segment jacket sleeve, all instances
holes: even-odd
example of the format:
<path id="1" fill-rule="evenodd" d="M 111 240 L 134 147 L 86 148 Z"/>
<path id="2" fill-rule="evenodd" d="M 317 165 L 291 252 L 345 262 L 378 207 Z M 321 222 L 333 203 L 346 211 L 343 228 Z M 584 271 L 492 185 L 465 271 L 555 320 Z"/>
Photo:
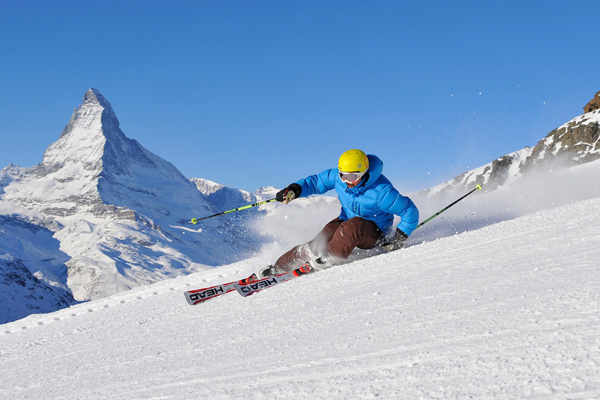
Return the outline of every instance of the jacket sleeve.
<path id="1" fill-rule="evenodd" d="M 391 187 L 381 192 L 378 198 L 378 205 L 381 210 L 399 216 L 401 220 L 397 227 L 405 233 L 405 234 L 410 236 L 417 226 L 419 218 L 419 212 L 416 206 L 411 199 L 400 194 L 397 190 Z"/>
<path id="2" fill-rule="evenodd" d="M 295 182 L 302 187 L 301 197 L 305 197 L 310 195 L 319 194 L 323 194 L 330 190 L 334 189 L 335 185 L 335 180 L 337 176 L 337 169 L 330 169 L 324 171 L 317 175 L 312 175 L 306 178 L 300 180 Z"/>

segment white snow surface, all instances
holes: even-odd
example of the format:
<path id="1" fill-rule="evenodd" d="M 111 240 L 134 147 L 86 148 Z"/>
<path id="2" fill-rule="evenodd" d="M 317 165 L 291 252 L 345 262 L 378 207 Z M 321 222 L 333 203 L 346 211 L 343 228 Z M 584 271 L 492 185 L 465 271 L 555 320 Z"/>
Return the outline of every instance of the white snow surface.
<path id="1" fill-rule="evenodd" d="M 163 281 L 51 313 L 33 316 L 0 326 L 0 399 L 180 399 L 185 398 L 246 399 L 350 399 L 464 399 L 599 399 L 600 391 L 600 195 L 487 225 L 478 229 L 430 241 L 421 241 L 400 251 L 367 258 L 287 282 L 247 298 L 232 293 L 196 306 L 187 306 L 182 292 L 244 277 L 264 265 L 263 257 Z"/>

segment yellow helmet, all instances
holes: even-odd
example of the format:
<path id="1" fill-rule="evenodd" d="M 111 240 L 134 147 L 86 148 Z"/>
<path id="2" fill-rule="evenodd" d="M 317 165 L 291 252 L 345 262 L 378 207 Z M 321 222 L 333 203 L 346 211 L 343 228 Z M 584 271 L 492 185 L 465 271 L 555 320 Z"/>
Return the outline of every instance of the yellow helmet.
<path id="1" fill-rule="evenodd" d="M 362 151 L 357 149 L 353 149 L 345 152 L 340 156 L 338 163 L 338 167 L 339 171 L 348 172 L 358 172 L 363 173 L 367 171 L 369 167 L 369 163 L 367 155 Z"/>

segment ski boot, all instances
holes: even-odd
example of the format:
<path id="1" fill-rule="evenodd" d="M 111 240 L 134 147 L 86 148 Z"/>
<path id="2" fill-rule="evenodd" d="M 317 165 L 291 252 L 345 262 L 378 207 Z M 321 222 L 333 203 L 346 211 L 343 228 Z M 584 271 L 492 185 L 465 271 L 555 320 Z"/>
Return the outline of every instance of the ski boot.
<path id="1" fill-rule="evenodd" d="M 277 272 L 274 266 L 272 265 L 268 265 L 267 267 L 259 271 L 257 274 L 259 278 L 260 279 L 261 279 L 272 276 L 277 275 Z"/>
<path id="2" fill-rule="evenodd" d="M 267 277 L 276 275 L 276 271 L 274 265 L 270 265 L 263 269 L 262 269 L 256 273 L 254 273 L 247 278 L 240 280 L 239 283 L 245 285 Z"/>
<path id="3" fill-rule="evenodd" d="M 301 275 L 310 273 L 321 270 L 327 268 L 325 260 L 318 258 L 313 260 L 308 261 L 299 268 L 294 271 L 294 275 L 298 276 Z"/>

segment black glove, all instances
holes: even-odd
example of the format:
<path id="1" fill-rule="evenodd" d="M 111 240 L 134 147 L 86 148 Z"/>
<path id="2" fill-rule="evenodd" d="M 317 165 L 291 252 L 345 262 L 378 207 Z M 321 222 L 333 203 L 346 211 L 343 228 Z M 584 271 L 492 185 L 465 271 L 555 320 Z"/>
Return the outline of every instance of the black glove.
<path id="1" fill-rule="evenodd" d="M 386 252 L 389 252 L 397 250 L 403 247 L 408 237 L 403 231 L 398 228 L 397 227 L 394 237 L 386 240 L 382 245 L 382 246 Z"/>
<path id="2" fill-rule="evenodd" d="M 301 186 L 293 182 L 284 189 L 280 191 L 276 194 L 276 200 L 285 204 L 287 204 L 294 199 L 300 197 L 302 190 Z"/>

